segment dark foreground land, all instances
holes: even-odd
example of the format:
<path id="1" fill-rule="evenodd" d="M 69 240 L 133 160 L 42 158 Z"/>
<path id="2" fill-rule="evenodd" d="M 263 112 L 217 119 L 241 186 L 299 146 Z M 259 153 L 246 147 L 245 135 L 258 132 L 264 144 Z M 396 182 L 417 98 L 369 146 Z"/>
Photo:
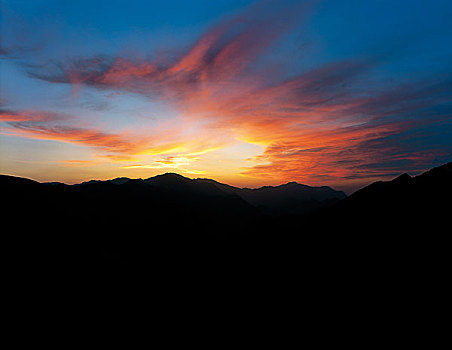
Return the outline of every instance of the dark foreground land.
<path id="1" fill-rule="evenodd" d="M 167 339 L 174 339 L 173 323 L 180 322 L 188 337 L 198 334 L 188 330 L 197 326 L 196 318 L 206 319 L 202 339 L 209 333 L 216 343 L 224 343 L 232 335 L 247 334 L 274 346 L 289 345 L 302 334 L 322 343 L 372 344 L 393 344 L 396 336 L 400 345 L 410 342 L 427 346 L 440 342 L 447 326 L 443 321 L 449 300 L 452 175 L 452 162 L 415 177 L 403 175 L 389 182 L 377 182 L 348 197 L 327 187 L 313 188 L 293 183 L 256 190 L 239 189 L 208 180 L 191 180 L 175 174 L 167 174 L 145 180 L 117 179 L 109 181 L 97 181 L 71 186 L 57 183 L 47 184 L 10 176 L 0 176 L 0 186 L 3 208 L 3 282 L 6 306 L 13 309 L 8 323 L 30 319 L 34 328 L 40 326 L 51 308 L 61 314 L 56 320 L 69 318 L 77 324 L 91 323 L 96 331 L 103 326 L 92 316 L 98 311 L 104 319 L 129 323 L 136 330 L 149 326 L 142 318 L 153 320 L 152 329 Z M 219 330 L 224 326 L 237 328 L 237 332 L 227 330 L 228 338 Z M 250 333 L 250 329 L 267 329 L 264 334 Z M 62 332 L 68 326 L 64 322 L 57 326 Z"/>
<path id="2" fill-rule="evenodd" d="M 392 265 L 398 269 L 408 265 L 420 267 L 446 263 L 446 242 L 450 233 L 452 186 L 452 162 L 415 177 L 405 174 L 389 182 L 377 182 L 347 197 L 341 192 L 325 187 L 314 188 L 293 183 L 275 187 L 265 187 L 258 190 L 240 189 L 205 179 L 191 180 L 176 174 L 167 174 L 144 180 L 120 178 L 108 181 L 95 181 L 71 186 L 59 183 L 40 183 L 26 179 L 8 176 L 0 176 L 3 207 L 3 234 L 6 238 L 10 265 L 29 271 L 38 270 L 108 275 L 140 270 L 162 275 L 170 271 L 180 273 L 192 271 L 219 274 L 226 272 L 255 275 L 273 272 L 279 275 L 311 273 L 324 268 L 330 272 L 336 269 L 369 270 Z"/>

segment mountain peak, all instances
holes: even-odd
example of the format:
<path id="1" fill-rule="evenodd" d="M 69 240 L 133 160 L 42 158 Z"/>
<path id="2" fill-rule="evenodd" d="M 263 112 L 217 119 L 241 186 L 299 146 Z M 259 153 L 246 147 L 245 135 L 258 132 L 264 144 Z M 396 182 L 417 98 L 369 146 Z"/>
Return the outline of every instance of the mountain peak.
<path id="1" fill-rule="evenodd" d="M 394 179 L 393 182 L 397 182 L 401 183 L 402 182 L 406 182 L 412 179 L 412 177 L 408 174 L 407 173 L 403 173 L 403 174 Z"/>
<path id="2" fill-rule="evenodd" d="M 121 185 L 125 183 L 130 181 L 132 179 L 125 177 L 119 177 L 111 180 L 108 180 L 112 183 L 119 185 Z"/>
<path id="3" fill-rule="evenodd" d="M 92 179 L 94 180 L 90 180 L 82 182 L 78 184 L 75 184 L 79 186 L 89 185 L 102 182 L 102 180 L 96 180 Z"/>
<path id="4" fill-rule="evenodd" d="M 179 174 L 171 172 L 167 172 L 167 173 L 157 175 L 153 177 L 148 178 L 147 180 L 156 179 L 172 179 L 187 180 L 191 180 L 191 179 Z"/>

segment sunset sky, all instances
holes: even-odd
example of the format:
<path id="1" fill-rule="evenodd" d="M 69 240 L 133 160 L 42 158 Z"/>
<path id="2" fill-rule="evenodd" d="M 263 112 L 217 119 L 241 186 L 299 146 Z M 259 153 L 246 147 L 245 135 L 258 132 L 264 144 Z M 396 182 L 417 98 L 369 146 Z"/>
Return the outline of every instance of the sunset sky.
<path id="1" fill-rule="evenodd" d="M 41 181 L 76 183 L 92 179 L 109 179 L 121 176 L 143 178 L 167 172 L 176 172 L 191 178 L 206 177 L 240 187 L 254 187 L 295 181 L 309 185 L 327 185 L 349 192 L 379 179 L 389 179 L 405 172 L 415 174 L 452 160 L 452 0 L 379 0 L 267 1 L 205 0 L 128 1 L 3 0 L 1 4 L 0 95 L 0 173 L 26 177 Z"/>

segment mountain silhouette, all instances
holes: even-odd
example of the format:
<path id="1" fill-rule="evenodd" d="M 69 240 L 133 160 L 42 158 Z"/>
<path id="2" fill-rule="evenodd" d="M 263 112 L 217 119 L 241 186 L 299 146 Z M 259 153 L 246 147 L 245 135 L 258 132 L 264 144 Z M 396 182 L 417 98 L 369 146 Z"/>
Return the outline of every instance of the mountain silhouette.
<path id="1" fill-rule="evenodd" d="M 337 222 L 348 223 L 349 228 L 366 226 L 378 231 L 394 231 L 413 235 L 421 229 L 430 230 L 441 229 L 447 225 L 446 218 L 450 215 L 452 192 L 452 162 L 436 168 L 414 177 L 405 173 L 390 181 L 379 181 L 359 190 L 319 215 L 327 214 L 333 216 Z"/>
<path id="2" fill-rule="evenodd" d="M 209 197 L 225 197 L 233 195 L 241 198 L 253 206 L 269 214 L 295 214 L 316 209 L 324 206 L 334 204 L 347 196 L 341 191 L 336 191 L 327 186 L 319 187 L 312 187 L 292 182 L 278 186 L 266 186 L 255 189 L 233 187 L 210 179 L 190 179 L 178 174 L 172 173 L 167 173 L 143 180 L 139 179 L 137 180 L 161 189 L 167 190 L 173 193 L 183 194 L 184 196 Z M 119 185 L 121 185 L 132 180 L 127 178 L 118 178 L 107 181 Z M 92 181 L 83 183 L 83 185 L 100 182 L 97 179 Z"/>
<path id="3" fill-rule="evenodd" d="M 143 180 L 146 183 L 156 187 L 176 192 L 187 195 L 196 196 L 228 196 L 229 194 L 224 192 L 220 189 L 214 185 L 210 183 L 200 182 L 196 180 L 190 179 L 178 174 L 172 173 L 168 173 L 160 175 Z"/>
<path id="4" fill-rule="evenodd" d="M 361 274 L 386 266 L 400 266 L 401 261 L 409 261 L 418 268 L 427 258 L 441 265 L 448 231 L 452 192 L 452 162 L 413 177 L 405 173 L 391 181 L 377 181 L 347 197 L 341 192 L 327 187 L 311 187 L 292 182 L 278 186 L 266 186 L 258 189 L 238 188 L 207 179 L 190 179 L 177 174 L 169 173 L 145 179 L 118 178 L 105 181 L 90 181 L 75 185 L 56 183 L 41 183 L 27 179 L 4 175 L 0 175 L 0 189 L 4 206 L 4 226 L 7 230 L 6 238 L 9 253 L 15 265 L 31 271 L 49 270 L 58 272 L 81 271 L 89 275 L 136 271 L 146 268 L 163 273 L 170 271 L 202 271 L 214 275 L 234 268 L 235 273 L 242 276 L 273 273 L 283 276 L 295 276 L 301 268 L 305 273 L 318 272 L 356 271 Z"/>
<path id="5" fill-rule="evenodd" d="M 347 196 L 341 191 L 336 191 L 327 186 L 319 187 L 312 187 L 292 182 L 278 186 L 265 186 L 257 189 L 239 188 L 223 184 L 213 180 L 207 179 L 198 179 L 197 182 L 210 183 L 227 193 L 238 195 L 249 203 L 263 210 L 268 213 L 277 214 L 295 214 L 316 209 L 324 206 L 334 204 Z"/>
<path id="6" fill-rule="evenodd" d="M 225 197 L 234 196 L 239 197 L 255 208 L 267 214 L 296 214 L 316 209 L 333 204 L 347 197 L 342 191 L 336 191 L 327 186 L 317 187 L 312 187 L 292 182 L 278 186 L 266 186 L 254 189 L 244 188 L 240 188 L 228 185 L 209 179 L 191 179 L 175 173 L 167 173 L 144 179 L 132 179 L 124 177 L 105 181 L 95 180 L 90 180 L 74 186 L 81 186 L 94 185 L 106 187 L 110 184 L 119 185 L 123 185 L 127 184 L 126 188 L 146 184 L 164 191 L 168 191 L 169 195 L 182 196 L 186 198 L 217 197 Z M 139 187 L 149 189 L 144 187 Z"/>

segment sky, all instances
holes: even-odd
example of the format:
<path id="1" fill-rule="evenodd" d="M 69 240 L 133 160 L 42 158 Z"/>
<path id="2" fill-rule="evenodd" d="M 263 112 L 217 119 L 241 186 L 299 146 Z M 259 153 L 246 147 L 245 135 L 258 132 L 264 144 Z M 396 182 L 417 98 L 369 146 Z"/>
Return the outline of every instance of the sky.
<path id="1" fill-rule="evenodd" d="M 193 178 L 210 178 L 239 187 L 257 187 L 294 181 L 313 186 L 328 185 L 349 193 L 374 181 L 391 179 L 405 172 L 414 175 L 452 160 L 452 1 L 376 0 L 271 1 L 219 0 L 214 1 L 62 0 L 2 0 L 1 5 L 0 34 L 0 173 L 31 178 L 40 181 L 58 181 L 71 184 L 93 179 L 109 179 L 117 177 L 145 178 L 167 172 L 174 172 Z"/>

